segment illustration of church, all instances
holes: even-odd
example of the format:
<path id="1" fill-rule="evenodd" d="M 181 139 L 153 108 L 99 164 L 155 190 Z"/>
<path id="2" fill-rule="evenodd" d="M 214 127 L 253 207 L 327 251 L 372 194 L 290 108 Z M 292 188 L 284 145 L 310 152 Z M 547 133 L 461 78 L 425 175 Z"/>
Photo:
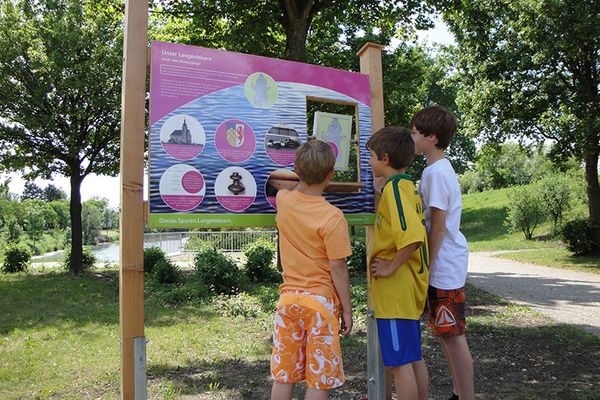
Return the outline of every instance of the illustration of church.
<path id="1" fill-rule="evenodd" d="M 173 130 L 167 143 L 176 144 L 192 144 L 192 137 L 191 132 L 187 125 L 185 118 L 182 127 L 180 130 Z"/>

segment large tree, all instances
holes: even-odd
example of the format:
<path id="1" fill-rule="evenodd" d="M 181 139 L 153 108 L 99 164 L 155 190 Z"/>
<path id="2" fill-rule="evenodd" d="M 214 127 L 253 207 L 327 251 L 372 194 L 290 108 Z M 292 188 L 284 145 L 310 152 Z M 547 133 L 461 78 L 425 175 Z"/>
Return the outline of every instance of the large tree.
<path id="1" fill-rule="evenodd" d="M 322 64 L 323 60 L 340 60 L 339 53 L 352 48 L 343 44 L 377 27 L 379 40 L 387 44 L 399 28 L 431 26 L 431 22 L 427 17 L 428 6 L 420 0 L 352 0 L 348 1 L 334 0 L 260 0 L 251 2 L 236 0 L 154 0 L 152 12 L 158 27 L 157 37 L 163 39 L 176 39 L 189 44 L 225 48 L 229 50 L 282 58 L 290 60 Z"/>
<path id="2" fill-rule="evenodd" d="M 538 140 L 550 139 L 554 142 L 552 155 L 556 159 L 567 159 L 571 154 L 585 163 L 585 171 L 590 222 L 600 227 L 600 188 L 598 180 L 598 164 L 600 149 L 600 2 L 591 0 L 486 0 L 464 1 L 442 0 L 436 2 L 444 12 L 444 17 L 455 35 L 457 43 L 456 58 L 464 86 L 459 95 L 465 123 L 474 135 L 481 135 L 489 141 L 501 141 L 508 137 L 527 138 Z"/>
<path id="3" fill-rule="evenodd" d="M 71 185 L 70 210 L 72 234 L 70 268 L 75 275 L 81 272 L 82 243 L 81 204 L 80 185 L 89 173 L 114 174 L 118 171 L 122 40 L 119 2 L 110 0 L 4 0 L 0 8 L 0 110 L 0 164 L 11 170 L 21 170 L 30 178 L 38 177 L 48 178 L 56 174 L 69 177 Z"/>

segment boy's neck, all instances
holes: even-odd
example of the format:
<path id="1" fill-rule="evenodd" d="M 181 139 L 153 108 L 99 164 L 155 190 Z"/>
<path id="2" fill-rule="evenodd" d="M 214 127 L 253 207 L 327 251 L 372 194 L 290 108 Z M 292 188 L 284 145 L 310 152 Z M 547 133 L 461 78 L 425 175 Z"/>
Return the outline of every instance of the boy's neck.
<path id="1" fill-rule="evenodd" d="M 442 159 L 445 158 L 445 153 L 444 149 L 440 149 L 436 147 L 435 147 L 426 153 L 424 153 L 425 159 L 426 157 L 427 165 L 429 166 Z"/>
<path id="2" fill-rule="evenodd" d="M 329 181 L 325 181 L 321 183 L 309 185 L 301 181 L 300 182 L 296 187 L 295 190 L 296 190 L 306 195 L 313 196 L 321 196 L 325 187 L 329 184 Z"/>
<path id="3" fill-rule="evenodd" d="M 383 173 L 383 175 L 382 175 L 385 179 L 386 181 L 392 177 L 393 176 L 406 173 L 406 168 L 399 169 L 395 169 L 388 166 Z"/>

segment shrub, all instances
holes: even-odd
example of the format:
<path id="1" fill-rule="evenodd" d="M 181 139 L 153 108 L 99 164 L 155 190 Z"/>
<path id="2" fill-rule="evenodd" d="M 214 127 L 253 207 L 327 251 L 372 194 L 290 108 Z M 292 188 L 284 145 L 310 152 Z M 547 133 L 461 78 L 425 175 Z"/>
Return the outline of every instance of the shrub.
<path id="1" fill-rule="evenodd" d="M 243 292 L 236 295 L 230 296 L 219 296 L 215 299 L 214 304 L 218 314 L 230 317 L 242 316 L 246 318 L 256 318 L 262 311 L 262 305 L 258 300 L 246 293 Z"/>
<path id="2" fill-rule="evenodd" d="M 2 271 L 6 273 L 14 273 L 18 272 L 25 271 L 31 258 L 31 254 L 28 248 L 21 244 L 11 244 L 6 247 L 4 254 L 4 260 L 2 268 Z"/>
<path id="3" fill-rule="evenodd" d="M 553 233 L 558 233 L 558 227 L 562 220 L 564 212 L 567 210 L 572 196 L 570 179 L 569 179 L 563 174 L 552 174 L 544 177 L 538 182 L 540 198 L 545 207 L 546 211 L 551 218 L 553 223 Z"/>
<path id="4" fill-rule="evenodd" d="M 600 232 L 600 228 L 591 224 L 588 219 L 580 218 L 567 222 L 564 226 L 562 231 L 563 239 L 567 245 L 568 249 L 576 255 L 600 255 L 600 243 L 597 239 Z"/>
<path id="5" fill-rule="evenodd" d="M 197 277 L 203 282 L 211 293 L 216 294 L 233 294 L 239 292 L 240 276 L 240 272 L 235 263 L 224 255 L 220 250 L 213 245 L 203 245 L 198 251 L 195 257 L 194 262 L 197 273 Z"/>
<path id="6" fill-rule="evenodd" d="M 93 268 L 97 260 L 95 256 L 91 250 L 87 247 L 83 247 L 82 256 L 82 272 Z M 70 271 L 70 259 L 71 249 L 69 248 L 64 252 L 63 265 L 63 269 Z"/>
<path id="7" fill-rule="evenodd" d="M 179 276 L 179 271 L 176 265 L 169 260 L 165 259 L 159 259 L 155 264 L 152 271 L 152 278 L 156 281 L 162 284 L 167 284 L 174 283 L 178 280 Z"/>
<path id="8" fill-rule="evenodd" d="M 244 247 L 244 253 L 246 257 L 245 272 L 249 280 L 253 282 L 270 282 L 277 281 L 280 275 L 277 272 L 273 267 L 273 259 L 276 253 L 276 248 L 274 244 L 264 239 L 258 239 L 258 240 L 245 246 Z"/>
<path id="9" fill-rule="evenodd" d="M 161 248 L 156 246 L 152 246 L 144 249 L 144 272 L 150 274 L 153 270 L 155 266 L 158 262 L 162 260 L 166 260 L 166 256 L 164 252 Z"/>
<path id="10" fill-rule="evenodd" d="M 364 240 L 354 240 L 351 242 L 352 250 L 352 255 L 347 258 L 347 262 L 349 270 L 351 276 L 366 276 L 366 246 Z"/>
<path id="11" fill-rule="evenodd" d="M 483 179 L 477 171 L 468 170 L 463 173 L 459 178 L 460 189 L 463 194 L 479 192 L 485 190 L 485 183 Z"/>
<path id="12" fill-rule="evenodd" d="M 513 189 L 509 196 L 510 201 L 508 211 L 507 221 L 512 229 L 516 231 L 522 231 L 527 240 L 532 240 L 533 232 L 544 215 L 543 208 L 540 197 L 537 193 L 536 188 L 532 186 L 523 186 Z"/>

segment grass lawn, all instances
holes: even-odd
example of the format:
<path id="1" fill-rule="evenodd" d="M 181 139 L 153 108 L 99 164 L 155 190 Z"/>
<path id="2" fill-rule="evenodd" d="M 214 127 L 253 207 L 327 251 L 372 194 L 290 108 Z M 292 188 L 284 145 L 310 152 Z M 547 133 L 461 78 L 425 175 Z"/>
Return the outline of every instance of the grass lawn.
<path id="1" fill-rule="evenodd" d="M 500 257 L 544 265 L 563 268 L 570 268 L 589 272 L 600 273 L 600 258 L 588 257 L 576 257 L 571 255 L 563 243 L 556 239 L 551 238 L 551 223 L 547 221 L 543 222 L 534 230 L 534 240 L 526 240 L 521 232 L 511 232 L 505 223 L 508 211 L 510 189 L 500 189 L 478 193 L 463 195 L 463 210 L 461 224 L 461 230 L 467 238 L 471 251 L 488 251 L 529 250 L 525 252 L 510 252 L 497 255 Z M 577 215 L 585 215 L 586 210 L 579 205 L 571 210 L 567 218 Z"/>
<path id="2" fill-rule="evenodd" d="M 118 275 L 116 271 L 95 271 L 80 277 L 72 277 L 64 272 L 45 272 L 0 276 L 0 377 L 0 399 L 119 399 L 119 350 Z M 225 298 L 218 302 L 185 302 L 174 305 L 166 302 L 164 296 L 147 295 L 145 307 L 148 371 L 148 393 L 150 399 L 267 399 L 270 388 L 269 373 L 270 337 L 276 285 L 255 287 L 234 307 L 228 307 Z M 566 326 L 556 325 L 525 308 L 513 305 L 469 286 L 469 341 L 475 361 L 477 399 L 546 399 L 551 398 L 587 400 L 600 398 L 600 338 Z M 366 377 L 365 278 L 356 278 L 353 285 L 356 320 L 354 334 L 343 341 L 344 360 L 348 382 L 331 396 L 336 399 L 353 399 L 366 394 Z M 446 398 L 451 385 L 437 343 L 424 328 L 424 352 L 431 376 L 431 399 Z M 227 316 L 226 310 L 255 310 L 248 316 Z M 301 386 L 296 393 L 300 397 L 304 391 Z"/>

